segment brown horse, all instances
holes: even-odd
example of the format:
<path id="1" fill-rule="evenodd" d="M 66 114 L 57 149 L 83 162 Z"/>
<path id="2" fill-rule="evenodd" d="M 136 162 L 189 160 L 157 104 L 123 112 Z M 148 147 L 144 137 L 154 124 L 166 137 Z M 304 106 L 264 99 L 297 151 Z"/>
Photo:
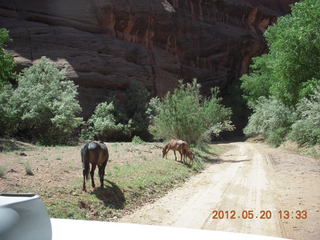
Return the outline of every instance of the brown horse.
<path id="1" fill-rule="evenodd" d="M 176 151 L 178 151 L 179 152 L 181 157 L 180 160 L 180 161 L 184 160 L 181 158 L 185 157 L 185 155 L 184 153 L 186 149 L 189 149 L 188 143 L 182 140 L 177 140 L 171 139 L 168 144 L 165 145 L 162 151 L 163 153 L 163 159 L 166 156 L 170 149 L 174 151 L 175 159 L 177 162 Z"/>
<path id="2" fill-rule="evenodd" d="M 98 165 L 99 170 L 99 174 L 101 186 L 103 189 L 104 184 L 103 183 L 105 172 L 105 168 L 107 164 L 109 157 L 108 149 L 107 149 L 106 145 L 102 142 L 93 141 L 88 143 L 87 143 L 82 147 L 81 152 L 83 171 L 83 190 L 86 191 L 86 185 L 85 181 L 89 178 L 89 171 L 90 171 L 92 187 L 94 188 L 95 187 L 94 178 L 94 172 L 97 165 Z M 90 162 L 91 164 L 91 172 L 90 169 Z"/>
<path id="3" fill-rule="evenodd" d="M 194 155 L 190 148 L 187 148 L 183 150 L 183 154 L 185 159 L 187 158 L 185 157 L 189 158 L 190 162 L 192 162 L 194 158 Z"/>

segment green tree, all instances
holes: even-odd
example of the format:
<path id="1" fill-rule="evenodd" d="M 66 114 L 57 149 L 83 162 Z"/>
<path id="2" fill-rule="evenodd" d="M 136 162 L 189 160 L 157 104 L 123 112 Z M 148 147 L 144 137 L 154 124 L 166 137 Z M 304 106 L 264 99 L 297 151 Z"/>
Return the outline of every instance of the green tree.
<path id="1" fill-rule="evenodd" d="M 293 5 L 291 14 L 279 18 L 277 24 L 269 28 L 265 34 L 269 49 L 269 53 L 260 57 L 255 58 L 252 68 L 253 72 L 242 78 L 242 87 L 245 92 L 245 97 L 251 102 L 256 100 L 259 96 L 273 95 L 287 105 L 293 106 L 301 99 L 307 95 L 312 93 L 313 89 L 320 84 L 320 46 L 320 33 L 319 29 L 320 23 L 320 1 L 310 0 L 303 0 Z"/>
<path id="2" fill-rule="evenodd" d="M 149 126 L 148 116 L 146 112 L 147 104 L 147 100 L 149 96 L 149 93 L 142 83 L 138 82 L 132 82 L 126 91 L 127 98 L 125 103 L 120 104 L 116 99 L 108 100 L 97 105 L 93 114 L 87 122 L 88 128 L 82 131 L 82 137 L 86 139 L 92 139 L 96 138 L 107 141 L 110 140 L 130 140 L 135 135 L 146 139 L 151 136 L 148 131 L 148 124 Z"/>
<path id="3" fill-rule="evenodd" d="M 291 125 L 295 121 L 296 117 L 292 109 L 281 102 L 274 97 L 266 98 L 261 96 L 257 101 L 255 105 L 253 105 L 253 114 L 249 118 L 248 124 L 244 130 L 244 133 L 248 136 L 254 136 L 260 134 L 266 138 L 268 142 L 276 146 L 283 142 L 284 138 L 290 130 Z"/>
<path id="4" fill-rule="evenodd" d="M 292 126 L 292 130 L 289 136 L 290 139 L 299 143 L 309 145 L 320 144 L 320 88 L 316 88 L 310 96 L 306 97 L 299 101 L 297 105 L 297 109 L 298 119 Z"/>
<path id="5" fill-rule="evenodd" d="M 148 91 L 142 83 L 137 81 L 133 81 L 129 86 L 126 92 L 127 97 L 126 110 L 126 115 L 131 121 L 130 127 L 132 132 L 132 135 L 136 135 L 141 137 L 145 139 L 149 137 L 148 127 L 149 123 L 147 120 L 146 109 L 147 111 L 147 105 L 148 99 L 150 95 Z"/>
<path id="6" fill-rule="evenodd" d="M 82 118 L 76 116 L 81 112 L 81 108 L 77 99 L 77 88 L 73 82 L 66 79 L 66 75 L 65 70 L 60 70 L 51 62 L 46 57 L 42 57 L 38 62 L 29 68 L 25 69 L 18 75 L 17 79 L 18 85 L 16 89 L 12 90 L 12 94 L 8 102 L 10 102 L 10 112 L 14 113 L 14 117 L 16 124 L 15 128 L 17 133 L 44 144 L 51 144 L 67 142 L 74 129 L 78 127 L 82 122 Z"/>
<path id="7" fill-rule="evenodd" d="M 0 89 L 6 84 L 8 84 L 10 79 L 14 76 L 13 71 L 14 66 L 15 68 L 15 63 L 12 55 L 5 52 L 4 49 L 7 43 L 10 41 L 9 34 L 8 30 L 4 29 L 5 28 L 0 28 Z"/>
<path id="8" fill-rule="evenodd" d="M 0 132 L 0 136 L 9 136 L 16 132 L 17 125 L 19 121 L 18 115 L 15 108 L 13 107 L 13 103 L 11 102 L 11 98 L 14 90 L 10 84 L 5 84 L 0 90 L 0 127 L 1 125 Z"/>
<path id="9" fill-rule="evenodd" d="M 122 140 L 130 138 L 131 134 L 131 121 L 125 125 L 121 121 L 121 117 L 122 113 L 115 107 L 113 102 L 111 100 L 110 102 L 106 101 L 97 105 L 93 114 L 90 118 L 87 123 L 89 125 L 88 129 L 83 131 L 82 137 L 86 139 L 92 139 L 97 138 L 101 140 L 107 141 L 114 140 Z"/>
<path id="10" fill-rule="evenodd" d="M 270 94 L 272 71 L 270 68 L 271 64 L 270 62 L 271 60 L 268 54 L 261 55 L 263 56 L 253 58 L 253 63 L 250 67 L 251 69 L 251 73 L 243 75 L 241 78 L 242 83 L 241 86 L 244 92 L 243 95 L 249 106 L 254 105 L 261 96 L 268 97 Z"/>
<path id="11" fill-rule="evenodd" d="M 289 105 L 294 105 L 306 95 L 311 93 L 315 86 L 319 85 L 320 75 L 320 65 L 318 64 L 320 60 L 320 34 L 319 30 L 320 22 L 320 1 L 308 0 L 304 0 L 292 6 L 292 13 L 279 19 L 277 24 L 269 29 L 266 33 L 266 38 L 269 44 L 271 58 L 273 58 L 272 65 L 274 79 L 278 80 L 272 84 L 271 93 L 280 99 L 285 103 Z"/>
<path id="12" fill-rule="evenodd" d="M 218 135 L 225 130 L 232 130 L 233 128 L 230 120 L 231 112 L 229 108 L 226 108 L 220 104 L 221 99 L 217 97 L 217 90 L 213 90 L 213 94 L 211 98 L 203 99 L 200 94 L 200 85 L 195 81 L 190 84 L 181 84 L 173 92 L 169 92 L 159 105 L 159 108 L 154 111 L 159 113 L 151 119 L 153 119 L 150 129 L 151 133 L 156 137 L 169 139 L 170 138 L 182 139 L 194 144 L 198 144 L 206 140 L 213 134 Z"/>

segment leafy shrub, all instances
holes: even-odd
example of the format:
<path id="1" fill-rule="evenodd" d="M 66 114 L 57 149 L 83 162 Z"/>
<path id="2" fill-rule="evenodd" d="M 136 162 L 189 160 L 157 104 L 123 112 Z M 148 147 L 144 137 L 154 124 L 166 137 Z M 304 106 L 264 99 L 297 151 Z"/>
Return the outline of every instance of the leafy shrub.
<path id="1" fill-rule="evenodd" d="M 291 124 L 295 121 L 295 115 L 291 109 L 273 97 L 270 98 L 260 97 L 257 102 L 253 107 L 253 114 L 250 116 L 248 124 L 244 130 L 244 133 L 248 136 L 252 136 L 261 134 L 268 139 L 272 143 L 275 145 L 279 145 L 283 141 L 286 134 L 290 129 Z"/>
<path id="2" fill-rule="evenodd" d="M 4 177 L 6 173 L 7 169 L 5 166 L 1 165 L 0 166 L 0 177 Z"/>
<path id="3" fill-rule="evenodd" d="M 251 69 L 251 73 L 243 75 L 240 80 L 241 80 L 241 87 L 244 92 L 243 95 L 244 98 L 247 102 L 249 106 L 253 106 L 256 102 L 261 96 L 268 97 L 270 94 L 271 80 L 270 57 L 267 53 L 263 55 L 252 59 L 253 63 L 250 67 Z"/>
<path id="4" fill-rule="evenodd" d="M 147 117 L 146 112 L 147 108 L 147 104 L 149 96 L 150 95 L 148 91 L 142 83 L 137 81 L 133 81 L 129 86 L 126 92 L 127 98 L 126 109 L 125 113 L 130 122 L 131 119 L 130 130 L 131 128 L 131 134 L 139 136 L 145 139 L 149 137 L 148 127 L 149 125 L 149 121 L 147 121 Z"/>
<path id="5" fill-rule="evenodd" d="M 181 81 L 179 87 L 172 92 L 169 92 L 160 104 L 157 110 L 158 114 L 153 119 L 150 130 L 153 135 L 158 138 L 173 138 L 186 140 L 190 143 L 200 143 L 210 138 L 211 134 L 219 135 L 223 131 L 233 129 L 230 119 L 231 115 L 231 111 L 220 104 L 221 99 L 217 97 L 218 91 L 212 91 L 213 96 L 207 99 L 203 99 L 200 94 L 200 86 L 195 80 L 190 84 L 183 84 Z"/>
<path id="6" fill-rule="evenodd" d="M 149 121 L 147 119 L 146 109 L 147 107 L 147 100 L 149 96 L 149 93 L 142 83 L 138 82 L 132 82 L 129 86 L 126 92 L 127 98 L 126 102 L 122 106 L 115 101 L 108 101 L 98 104 L 93 114 L 87 122 L 88 129 L 82 131 L 82 138 L 89 139 L 98 138 L 105 141 L 112 140 L 130 140 L 132 136 L 138 136 L 144 138 L 148 138 L 149 135 L 148 130 Z"/>
<path id="7" fill-rule="evenodd" d="M 5 52 L 4 49 L 7 43 L 10 41 L 8 29 L 0 28 L 0 90 L 4 85 L 9 84 L 9 80 L 14 76 L 13 72 L 13 68 L 14 68 L 16 64 L 15 63 L 12 55 Z"/>
<path id="8" fill-rule="evenodd" d="M 92 116 L 88 121 L 89 126 L 88 130 L 83 132 L 82 137 L 86 139 L 91 139 L 98 138 L 102 140 L 119 140 L 128 136 L 130 136 L 130 123 L 126 125 L 119 122 L 119 112 L 115 108 L 113 102 L 108 103 L 107 101 L 102 103 L 98 104 Z"/>
<path id="9" fill-rule="evenodd" d="M 0 132 L 0 136 L 7 135 L 11 133 L 14 129 L 15 122 L 13 114 L 11 110 L 10 103 L 10 98 L 12 94 L 12 87 L 10 83 L 10 79 L 14 78 L 13 68 L 15 67 L 15 63 L 12 55 L 5 52 L 4 49 L 6 45 L 10 40 L 8 30 L 4 29 L 5 28 L 0 28 L 0 124 L 1 128 Z"/>
<path id="10" fill-rule="evenodd" d="M 252 72 L 248 75 L 242 76 L 242 87 L 246 93 L 244 95 L 248 102 L 254 102 L 261 96 L 274 96 L 286 105 L 294 107 L 300 99 L 310 94 L 315 87 L 320 85 L 320 64 L 314 64 L 319 62 L 320 48 L 320 32 L 318 31 L 320 23 L 320 1 L 310 0 L 304 0 L 292 5 L 292 13 L 279 18 L 276 24 L 272 26 L 265 32 L 265 36 L 269 49 L 269 53 L 253 60 L 254 64 L 251 66 Z"/>
<path id="11" fill-rule="evenodd" d="M 24 165 L 26 174 L 31 176 L 35 175 L 34 174 L 31 167 L 29 162 L 27 161 L 25 161 Z"/>
<path id="12" fill-rule="evenodd" d="M 269 49 L 269 53 L 253 59 L 254 64 L 251 66 L 252 72 L 248 75 L 243 76 L 241 86 L 244 91 L 244 97 L 254 112 L 250 118 L 247 127 L 243 130 L 247 135 L 262 134 L 267 137 L 267 141 L 277 145 L 287 137 L 292 140 L 302 144 L 306 144 L 311 145 L 320 143 L 320 125 L 319 89 L 314 92 L 320 85 L 320 65 L 315 63 L 319 62 L 320 48 L 320 32 L 318 31 L 320 23 L 320 1 L 308 0 L 303 0 L 293 5 L 291 13 L 279 18 L 276 24 L 272 26 L 265 32 L 265 36 Z M 266 97 L 261 100 L 261 96 Z"/>
<path id="13" fill-rule="evenodd" d="M 16 134 L 21 134 L 25 137 L 28 137 L 43 144 L 50 144 L 63 143 L 67 142 L 74 130 L 82 123 L 82 119 L 76 116 L 80 113 L 81 108 L 76 98 L 78 94 L 77 89 L 74 83 L 66 79 L 66 74 L 64 70 L 60 70 L 51 62 L 47 58 L 42 57 L 39 62 L 29 68 L 25 69 L 18 75 L 17 80 L 18 84 L 17 88 L 13 90 L 8 88 L 6 92 L 1 94 L 0 99 L 3 103 L 3 94 L 12 94 L 7 100 L 5 105 L 9 109 L 1 108 L 11 114 L 11 118 L 15 120 L 15 125 L 13 128 Z"/>
<path id="14" fill-rule="evenodd" d="M 305 144 L 309 145 L 320 144 L 320 88 L 317 88 L 312 95 L 301 100 L 297 105 L 298 120 L 292 125 L 292 130 L 289 136 L 290 139 L 297 142 L 301 144 Z"/>
<path id="15" fill-rule="evenodd" d="M 153 123 L 154 121 L 155 116 L 159 114 L 160 112 L 160 107 L 161 101 L 159 97 L 152 97 L 147 105 L 146 115 L 149 122 L 149 125 Z"/>
<path id="16" fill-rule="evenodd" d="M 266 139 L 268 143 L 274 146 L 278 146 L 282 144 L 280 143 L 283 143 L 288 133 L 289 129 L 290 128 L 281 127 L 273 130 L 269 130 L 266 134 Z"/>
<path id="17" fill-rule="evenodd" d="M 137 144 L 142 144 L 145 142 L 138 136 L 134 136 L 132 139 L 132 143 Z"/>
<path id="18" fill-rule="evenodd" d="M 320 23 L 320 1 L 308 0 L 303 0 L 293 5 L 291 14 L 286 15 L 278 19 L 277 24 L 269 28 L 265 35 L 270 49 L 270 57 L 274 60 L 270 62 L 274 81 L 271 88 L 271 93 L 287 105 L 294 105 L 305 96 L 311 93 L 315 86 L 320 85 L 320 65 L 314 63 L 319 61 L 320 47 L 320 32 L 318 31 Z"/>
<path id="19" fill-rule="evenodd" d="M 19 117 L 13 104 L 10 100 L 13 94 L 14 90 L 10 84 L 5 84 L 0 91 L 0 124 L 1 128 L 0 135 L 3 136 L 9 136 L 16 132 L 19 120 Z"/>

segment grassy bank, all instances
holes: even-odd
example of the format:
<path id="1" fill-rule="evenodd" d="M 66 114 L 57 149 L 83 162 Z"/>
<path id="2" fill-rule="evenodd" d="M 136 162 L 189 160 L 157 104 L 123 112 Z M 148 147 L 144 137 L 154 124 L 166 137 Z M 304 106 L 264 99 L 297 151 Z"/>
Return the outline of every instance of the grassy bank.
<path id="1" fill-rule="evenodd" d="M 110 154 L 110 158 L 106 169 L 105 188 L 92 188 L 89 180 L 87 184 L 88 192 L 82 192 L 82 173 L 80 155 L 80 146 L 70 147 L 63 146 L 57 147 L 45 147 L 31 146 L 27 148 L 15 149 L 14 152 L 0 152 L 0 164 L 3 168 L 0 187 L 0 192 L 30 192 L 39 194 L 45 203 L 51 217 L 64 218 L 117 221 L 116 219 L 147 203 L 151 202 L 165 194 L 170 190 L 180 185 L 190 177 L 203 169 L 207 163 L 214 163 L 218 157 L 214 154 L 220 149 L 211 146 L 195 151 L 197 155 L 196 162 L 191 167 L 174 160 L 173 152 L 169 152 L 168 159 L 162 159 L 161 143 L 143 143 L 139 144 L 127 143 L 107 143 Z M 26 174 L 26 161 L 33 175 Z M 95 174 L 95 182 L 99 187 L 98 170 Z"/>
<path id="2" fill-rule="evenodd" d="M 281 149 L 282 148 L 299 153 L 305 155 L 318 159 L 320 159 L 320 145 L 308 146 L 301 146 L 298 144 L 294 142 L 290 141 L 287 141 L 280 145 Z"/>
<path id="3" fill-rule="evenodd" d="M 147 202 L 151 202 L 155 199 L 164 195 L 167 191 L 184 182 L 187 178 L 196 173 L 196 171 L 172 160 L 158 160 L 147 161 L 131 164 L 127 164 L 119 166 L 115 166 L 108 170 L 105 179 L 105 189 L 97 188 L 86 193 L 81 191 L 78 186 L 71 189 L 65 189 L 57 194 L 45 194 L 44 199 L 48 208 L 51 217 L 99 220 L 110 220 L 115 219 L 133 210 Z M 95 182 L 98 183 L 97 177 Z"/>

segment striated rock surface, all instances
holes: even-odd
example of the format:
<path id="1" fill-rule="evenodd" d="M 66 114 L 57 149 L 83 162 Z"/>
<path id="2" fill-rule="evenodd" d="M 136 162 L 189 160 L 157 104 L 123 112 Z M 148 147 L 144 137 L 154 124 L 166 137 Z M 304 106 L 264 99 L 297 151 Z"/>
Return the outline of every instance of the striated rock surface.
<path id="1" fill-rule="evenodd" d="M 39 1 L 33 0 L 0 0 L 0 27 L 9 28 L 13 41 L 8 47 L 22 67 L 29 66 L 42 56 L 46 56 L 68 70 L 68 76 L 79 85 L 79 95 L 84 117 L 89 117 L 97 103 L 105 100 L 107 96 L 114 96 L 125 100 L 125 90 L 132 81 L 141 81 L 153 95 L 161 96 L 176 86 L 178 79 L 190 80 L 197 77 L 203 87 L 203 93 L 208 93 L 211 87 L 218 86 L 223 89 L 238 79 L 243 73 L 247 72 L 251 58 L 260 54 L 266 49 L 262 35 L 266 28 L 275 22 L 277 18 L 289 11 L 289 5 L 294 0 L 56 0 L 52 1 L 46 0 Z"/>

